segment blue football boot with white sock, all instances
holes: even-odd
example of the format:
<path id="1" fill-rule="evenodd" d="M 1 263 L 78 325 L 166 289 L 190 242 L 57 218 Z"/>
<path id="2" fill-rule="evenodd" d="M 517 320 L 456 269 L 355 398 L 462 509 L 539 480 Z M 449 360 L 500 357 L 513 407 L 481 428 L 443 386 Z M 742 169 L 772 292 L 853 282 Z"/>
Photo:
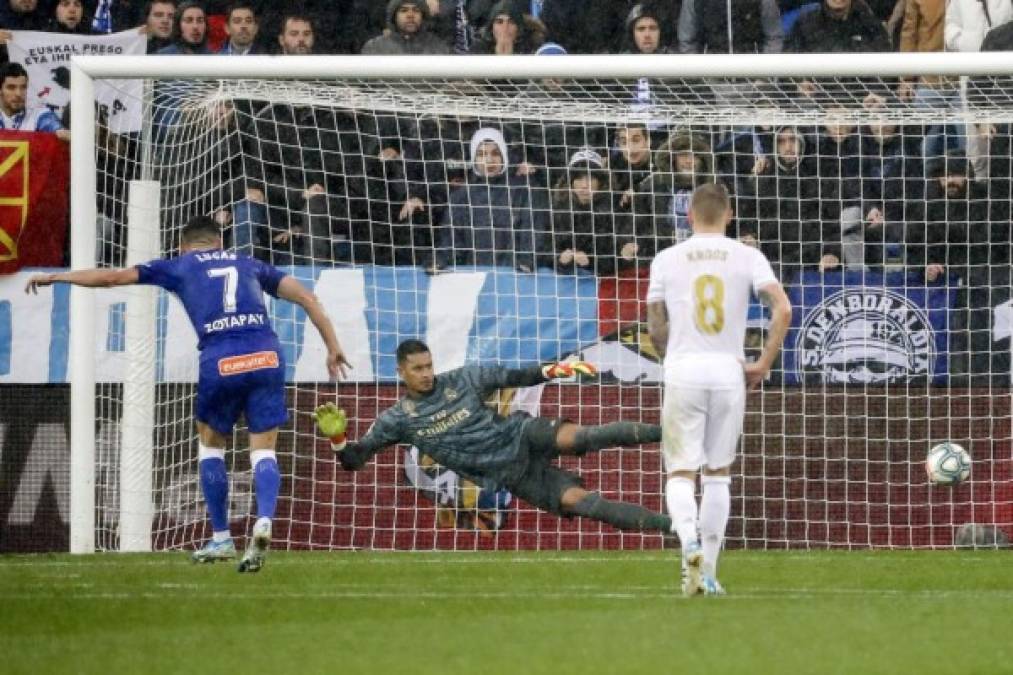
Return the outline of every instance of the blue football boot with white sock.
<path id="1" fill-rule="evenodd" d="M 717 579 L 709 575 L 704 575 L 702 582 L 702 594 L 706 596 L 722 596 L 727 594 L 725 590 Z"/>
<path id="2" fill-rule="evenodd" d="M 211 563 L 234 559 L 236 555 L 236 551 L 233 540 L 230 538 L 223 541 L 210 540 L 200 549 L 192 554 L 191 559 L 193 563 Z"/>

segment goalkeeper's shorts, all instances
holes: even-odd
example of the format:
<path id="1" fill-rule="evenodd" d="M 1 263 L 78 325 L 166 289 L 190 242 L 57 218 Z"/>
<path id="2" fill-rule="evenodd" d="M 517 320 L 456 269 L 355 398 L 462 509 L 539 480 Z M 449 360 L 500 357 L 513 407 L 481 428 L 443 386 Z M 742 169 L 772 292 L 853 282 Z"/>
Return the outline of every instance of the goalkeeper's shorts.
<path id="1" fill-rule="evenodd" d="M 513 495 L 540 509 L 559 515 L 567 515 L 561 513 L 560 499 L 565 491 L 571 487 L 582 486 L 582 481 L 579 476 L 553 465 L 551 461 L 560 455 L 555 442 L 555 435 L 559 425 L 566 420 L 539 417 L 529 420 L 522 431 L 521 446 L 522 454 L 526 453 L 528 460 L 526 470 L 518 477 L 505 482 L 505 485 Z"/>
<path id="2" fill-rule="evenodd" d="M 262 433 L 281 426 L 289 420 L 285 397 L 285 366 L 283 357 L 276 350 L 266 349 L 242 354 L 202 354 L 197 392 L 196 418 L 221 434 L 229 435 L 242 413 L 251 433 Z"/>

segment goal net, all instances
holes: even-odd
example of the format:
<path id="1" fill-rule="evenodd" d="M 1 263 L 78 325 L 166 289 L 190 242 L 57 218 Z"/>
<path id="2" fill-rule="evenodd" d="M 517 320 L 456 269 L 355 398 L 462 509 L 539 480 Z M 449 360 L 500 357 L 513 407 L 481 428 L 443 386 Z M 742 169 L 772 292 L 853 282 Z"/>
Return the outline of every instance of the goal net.
<path id="1" fill-rule="evenodd" d="M 349 411 L 351 438 L 365 433 L 378 413 L 401 397 L 393 351 L 404 338 L 428 342 L 438 373 L 467 364 L 523 366 L 577 356 L 598 364 L 602 378 L 505 392 L 489 405 L 593 425 L 621 419 L 659 422 L 662 370 L 643 323 L 647 270 L 654 253 L 689 236 L 688 194 L 703 181 L 721 181 L 732 195 L 735 217 L 729 234 L 761 248 L 788 289 L 796 311 L 783 355 L 761 392 L 751 393 L 734 479 L 728 547 L 950 547 L 968 541 L 957 529 L 969 524 L 980 545 L 993 527 L 1013 532 L 1009 337 L 1013 329 L 1010 290 L 1010 90 L 992 68 L 941 73 L 915 58 L 880 72 L 855 66 L 819 78 L 758 76 L 753 57 L 721 60 L 722 77 L 679 77 L 675 62 L 625 61 L 613 75 L 608 60 L 559 57 L 554 67 L 521 58 L 514 72 L 461 58 L 462 77 L 407 77 L 413 61 L 401 61 L 386 79 L 355 74 L 355 61 L 337 59 L 329 77 L 317 59 L 313 77 L 276 77 L 263 61 L 223 78 L 210 61 L 168 60 L 185 68 L 138 86 L 122 78 L 94 81 L 124 97 L 143 90 L 141 132 L 118 131 L 111 110 L 75 111 L 75 169 L 89 166 L 98 197 L 95 239 L 75 220 L 75 264 L 123 265 L 175 253 L 187 218 L 209 214 L 222 225 L 227 247 L 270 262 L 299 278 L 322 299 L 353 366 L 348 381 L 328 382 L 322 343 L 301 311 L 275 300 L 268 305 L 285 351 L 290 422 L 282 429 L 278 450 L 283 477 L 273 546 L 294 549 L 594 549 L 662 547 L 661 536 L 623 533 L 597 523 L 542 514 L 508 494 L 478 487 L 406 447 L 388 449 L 358 473 L 343 472 L 326 442 L 315 436 L 310 413 L 330 400 Z M 96 343 L 77 353 L 95 369 L 95 383 L 73 381 L 87 399 L 93 385 L 94 415 L 75 440 L 74 482 L 93 475 L 95 503 L 75 500 L 85 548 L 193 549 L 210 534 L 199 486 L 195 425 L 196 339 L 178 302 L 148 289 L 75 295 L 80 321 L 95 321 Z M 580 473 L 589 489 L 662 511 L 664 479 L 658 446 L 607 450 L 560 464 Z M 229 450 L 231 531 L 241 539 L 249 530 L 253 499 L 245 429 L 239 427 Z M 946 440 L 964 445 L 974 459 L 970 479 L 953 488 L 929 485 L 924 466 L 929 447 Z M 767 320 L 756 302 L 750 309 L 747 354 L 759 353 Z M 86 213 L 88 183 L 75 176 L 76 214 Z"/>

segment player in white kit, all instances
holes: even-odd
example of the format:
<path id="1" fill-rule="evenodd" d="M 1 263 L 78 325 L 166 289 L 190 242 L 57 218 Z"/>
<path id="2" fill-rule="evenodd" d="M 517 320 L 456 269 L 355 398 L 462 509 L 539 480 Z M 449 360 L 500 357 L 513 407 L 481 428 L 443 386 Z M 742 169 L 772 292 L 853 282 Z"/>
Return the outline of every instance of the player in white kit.
<path id="1" fill-rule="evenodd" d="M 649 332 L 653 345 L 664 358 L 665 385 L 662 418 L 667 507 L 682 546 L 683 579 L 682 590 L 685 595 L 725 593 L 716 577 L 717 560 L 730 510 L 730 473 L 743 423 L 746 387 L 754 388 L 766 377 L 781 347 L 791 319 L 791 305 L 765 256 L 757 249 L 725 236 L 726 227 L 733 216 L 725 187 L 712 183 L 699 186 L 692 195 L 689 217 L 694 236 L 659 253 L 652 263 L 647 299 Z M 745 363 L 744 344 L 748 307 L 753 290 L 771 310 L 771 320 L 762 353 L 757 361 Z M 702 494 L 699 511 L 695 497 L 696 473 L 702 469 Z"/>

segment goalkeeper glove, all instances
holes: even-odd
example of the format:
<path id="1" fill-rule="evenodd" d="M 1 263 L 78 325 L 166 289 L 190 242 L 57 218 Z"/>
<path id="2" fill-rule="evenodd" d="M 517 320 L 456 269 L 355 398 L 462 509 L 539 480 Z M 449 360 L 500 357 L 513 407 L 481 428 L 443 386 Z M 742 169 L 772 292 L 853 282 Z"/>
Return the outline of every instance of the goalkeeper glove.
<path id="1" fill-rule="evenodd" d="M 312 415 L 320 434 L 329 438 L 335 452 L 344 449 L 346 442 L 347 417 L 344 410 L 329 402 L 316 408 Z"/>
<path id="2" fill-rule="evenodd" d="M 543 376 L 547 379 L 569 378 L 575 376 L 580 376 L 593 377 L 597 375 L 597 369 L 593 364 L 582 361 L 571 361 L 551 364 L 543 366 L 542 371 Z"/>

